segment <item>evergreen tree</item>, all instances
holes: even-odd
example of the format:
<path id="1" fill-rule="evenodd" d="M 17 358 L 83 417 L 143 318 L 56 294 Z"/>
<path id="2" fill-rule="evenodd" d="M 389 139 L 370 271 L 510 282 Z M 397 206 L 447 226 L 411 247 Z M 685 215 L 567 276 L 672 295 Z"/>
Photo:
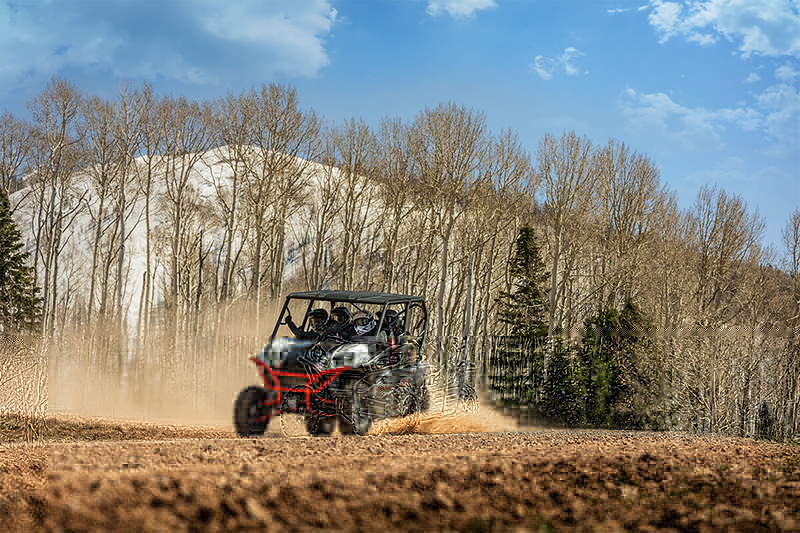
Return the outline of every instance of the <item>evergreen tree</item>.
<path id="1" fill-rule="evenodd" d="M 655 425 L 655 420 L 651 420 L 652 413 L 639 409 L 636 413 L 623 406 L 635 392 L 642 396 L 657 393 L 640 370 L 640 353 L 647 349 L 647 341 L 640 332 L 648 326 L 647 320 L 633 303 L 627 301 L 622 310 L 608 309 L 599 312 L 585 322 L 585 332 L 579 353 L 579 357 L 583 371 L 585 396 L 585 424 L 594 427 L 638 427 Z"/>
<path id="2" fill-rule="evenodd" d="M 512 288 L 510 292 L 502 291 L 497 301 L 500 307 L 499 314 L 501 322 L 509 326 L 511 335 L 526 338 L 540 338 L 546 336 L 548 327 L 544 318 L 547 307 L 547 298 L 544 288 L 549 278 L 549 274 L 541 257 L 538 245 L 536 243 L 534 230 L 528 225 L 524 225 L 519 231 L 510 265 L 510 272 L 512 276 Z"/>
<path id="3" fill-rule="evenodd" d="M 23 245 L 20 234 L 11 216 L 9 200 L 5 189 L 0 187 L 0 333 L 36 329 L 39 320 L 41 309 L 41 300 L 38 295 L 38 289 L 35 285 L 30 267 L 25 264 L 26 254 L 22 251 Z"/>

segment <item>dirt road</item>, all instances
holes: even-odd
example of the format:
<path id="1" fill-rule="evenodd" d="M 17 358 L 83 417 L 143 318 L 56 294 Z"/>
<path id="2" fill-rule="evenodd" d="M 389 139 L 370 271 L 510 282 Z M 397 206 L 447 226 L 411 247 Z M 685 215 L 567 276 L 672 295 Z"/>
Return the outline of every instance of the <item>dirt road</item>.
<path id="1" fill-rule="evenodd" d="M 235 439 L 226 428 L 162 426 L 86 420 L 66 422 L 50 433 L 50 445 L 34 448 L 16 443 L 0 445 L 0 523 L 59 531 L 146 530 L 150 531 L 219 530 L 381 530 L 684 531 L 800 531 L 800 448 L 740 439 L 706 438 L 677 434 L 550 430 L 480 432 L 500 426 L 463 418 L 426 420 L 384 428 L 385 433 L 362 437 L 286 438 L 274 432 L 258 439 Z M 451 433 L 468 428 L 472 433 Z"/>

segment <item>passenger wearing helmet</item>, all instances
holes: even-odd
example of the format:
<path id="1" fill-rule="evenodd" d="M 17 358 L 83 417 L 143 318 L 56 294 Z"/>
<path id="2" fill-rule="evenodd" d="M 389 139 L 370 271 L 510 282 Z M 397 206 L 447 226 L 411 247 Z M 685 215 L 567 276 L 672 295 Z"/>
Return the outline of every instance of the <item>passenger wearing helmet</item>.
<path id="1" fill-rule="evenodd" d="M 384 328 L 388 330 L 396 338 L 401 335 L 401 327 L 399 313 L 395 310 L 389 308 L 386 312 L 384 320 Z"/>
<path id="2" fill-rule="evenodd" d="M 408 354 L 404 344 L 405 337 L 403 333 L 403 325 L 399 312 L 393 309 L 388 309 L 385 314 L 382 328 L 385 332 L 390 349 L 391 355 L 391 364 L 395 364 L 401 362 L 408 362 Z"/>
<path id="3" fill-rule="evenodd" d="M 325 331 L 325 336 L 339 339 L 346 342 L 356 335 L 349 310 L 345 307 L 341 306 L 333 309 L 330 314 L 330 319 Z"/>
<path id="4" fill-rule="evenodd" d="M 372 331 L 377 327 L 373 315 L 368 311 L 359 311 L 353 315 L 352 319 L 354 328 L 358 336 L 369 336 Z"/>
<path id="5" fill-rule="evenodd" d="M 356 332 L 359 336 L 364 338 L 369 345 L 371 352 L 378 355 L 379 364 L 393 365 L 397 360 L 396 348 L 390 336 L 391 332 L 388 328 L 383 327 L 378 331 L 378 325 L 372 313 L 368 311 L 359 311 L 353 315 L 353 325 Z"/>
<path id="6" fill-rule="evenodd" d="M 311 310 L 307 316 L 309 324 L 309 331 L 304 331 L 294 323 L 290 313 L 287 315 L 286 322 L 287 325 L 298 340 L 317 340 L 321 334 L 325 331 L 325 327 L 328 321 L 328 313 L 322 308 Z"/>

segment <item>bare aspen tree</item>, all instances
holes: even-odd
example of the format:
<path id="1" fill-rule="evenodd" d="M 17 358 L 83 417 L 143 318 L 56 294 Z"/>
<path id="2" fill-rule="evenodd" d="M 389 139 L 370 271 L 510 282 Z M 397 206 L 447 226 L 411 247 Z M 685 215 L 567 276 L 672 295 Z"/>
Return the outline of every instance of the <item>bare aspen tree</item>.
<path id="1" fill-rule="evenodd" d="M 726 399 L 734 408 L 735 434 L 742 436 L 752 436 L 756 433 L 758 406 L 765 402 L 776 406 L 782 403 L 772 396 L 779 383 L 771 383 L 773 376 L 765 371 L 766 365 L 777 369 L 780 365 L 781 345 L 785 344 L 784 340 L 775 338 L 773 333 L 780 329 L 783 301 L 775 296 L 780 293 L 780 278 L 770 266 L 776 263 L 777 255 L 773 248 L 756 245 L 750 253 L 741 273 L 739 294 L 734 305 L 742 306 L 741 333 L 736 343 L 739 348 L 734 354 L 730 365 L 734 368 L 734 380 L 728 388 L 730 393 Z"/>
<path id="2" fill-rule="evenodd" d="M 134 94 L 140 114 L 141 137 L 137 152 L 139 161 L 135 168 L 138 193 L 144 200 L 145 244 L 145 269 L 143 276 L 139 308 L 139 326 L 136 330 L 142 333 L 142 343 L 146 350 L 148 345 L 154 281 L 152 234 L 152 201 L 157 172 L 163 168 L 163 153 L 165 149 L 165 130 L 159 126 L 160 114 L 165 108 L 160 99 L 154 95 L 151 85 L 145 84 Z"/>
<path id="3" fill-rule="evenodd" d="M 135 165 L 135 155 L 138 151 L 141 140 L 143 111 L 140 107 L 142 103 L 128 84 L 120 86 L 119 95 L 114 107 L 115 112 L 114 131 L 119 154 L 119 165 L 120 185 L 115 196 L 119 239 L 115 296 L 116 306 L 115 311 L 116 329 L 121 332 L 125 324 L 123 305 L 125 300 L 125 286 L 126 244 L 130 234 L 135 228 L 135 224 L 131 225 L 128 221 L 132 216 L 136 206 L 137 192 L 134 169 Z"/>
<path id="4" fill-rule="evenodd" d="M 207 105 L 201 106 L 195 102 L 190 102 L 184 98 L 176 100 L 169 98 L 163 100 L 160 119 L 164 137 L 165 155 L 162 179 L 168 208 L 167 219 L 171 226 L 170 253 L 170 276 L 171 284 L 169 293 L 170 319 L 172 346 L 176 345 L 181 323 L 181 274 L 184 263 L 187 259 L 184 255 L 185 223 L 190 214 L 189 196 L 195 187 L 192 178 L 196 166 L 209 146 L 211 137 L 210 128 L 211 115 Z"/>
<path id="5" fill-rule="evenodd" d="M 29 106 L 37 132 L 36 154 L 34 163 L 35 185 L 38 189 L 36 225 L 37 265 L 41 263 L 43 294 L 42 333 L 52 335 L 56 327 L 56 311 L 58 300 L 58 256 L 63 244 L 63 235 L 81 206 L 73 189 L 76 171 L 83 161 L 76 129 L 82 96 L 76 87 L 62 79 L 54 78 L 41 94 L 32 99 Z"/>
<path id="6" fill-rule="evenodd" d="M 476 287 L 479 293 L 482 287 L 482 305 L 478 310 L 483 312 L 481 324 L 482 337 L 486 340 L 489 334 L 489 323 L 498 289 L 493 286 L 503 280 L 503 276 L 498 276 L 496 270 L 506 264 L 508 255 L 503 253 L 506 243 L 513 243 L 517 229 L 518 220 L 523 217 L 529 217 L 534 206 L 534 200 L 538 185 L 538 177 L 533 168 L 530 154 L 522 146 L 516 133 L 509 129 L 505 129 L 492 139 L 490 156 L 485 167 L 487 177 L 485 186 L 486 192 L 478 216 L 484 228 L 484 239 L 488 239 L 486 256 L 488 254 L 483 283 Z M 476 320 L 476 327 L 480 323 Z M 483 350 L 484 354 L 487 346 Z"/>
<path id="7" fill-rule="evenodd" d="M 592 163 L 592 144 L 586 137 L 580 137 L 573 131 L 563 133 L 558 139 L 548 133 L 541 139 L 537 156 L 538 172 L 544 187 L 545 204 L 544 208 L 550 236 L 551 278 L 548 335 L 552 337 L 556 331 L 562 329 L 564 319 L 567 288 L 574 260 L 569 253 L 577 249 L 576 245 L 593 202 L 596 176 Z"/>
<path id="8" fill-rule="evenodd" d="M 312 176 L 310 185 L 312 193 L 300 213 L 302 234 L 294 237 L 300 242 L 304 243 L 307 247 L 301 258 L 304 281 L 308 290 L 322 290 L 334 278 L 332 254 L 331 250 L 334 240 L 336 221 L 336 213 L 340 212 L 341 196 L 338 173 L 332 163 L 332 159 L 326 156 L 323 160 L 325 164 L 314 165 L 308 168 Z M 324 141 L 323 154 L 331 154 L 334 150 L 331 144 L 331 136 L 326 133 L 322 135 Z"/>
<path id="9" fill-rule="evenodd" d="M 33 140 L 33 132 L 31 126 L 26 121 L 17 119 L 9 111 L 4 111 L 0 117 L 0 184 L 8 196 L 23 186 L 22 181 L 28 169 L 31 147 Z M 15 204 L 10 205 L 12 215 L 21 199 Z"/>
<path id="10" fill-rule="evenodd" d="M 437 360 L 442 363 L 444 330 L 447 319 L 445 315 L 445 299 L 448 281 L 449 251 L 454 228 L 460 217 L 466 212 L 475 196 L 487 150 L 487 129 L 484 114 L 450 102 L 433 108 L 427 108 L 414 119 L 416 160 L 421 187 L 434 230 L 438 236 L 441 254 L 436 322 L 437 328 Z"/>
<path id="11" fill-rule="evenodd" d="M 343 289 L 351 291 L 355 284 L 357 266 L 360 262 L 359 253 L 363 244 L 363 239 L 372 198 L 372 193 L 369 189 L 371 182 L 367 179 L 374 174 L 376 144 L 374 135 L 364 121 L 352 119 L 331 130 L 332 160 L 337 170 L 341 197 L 341 205 L 337 216 L 341 235 L 340 262 L 340 277 Z"/>
<path id="12" fill-rule="evenodd" d="M 688 243 L 694 239 L 691 235 L 691 223 L 688 213 L 679 209 L 677 205 L 677 199 L 673 194 L 665 202 L 662 207 L 651 256 L 648 263 L 650 267 L 641 271 L 638 278 L 650 288 L 640 301 L 649 309 L 649 316 L 653 317 L 655 325 L 661 328 L 662 332 L 667 335 L 678 334 L 681 327 L 687 324 L 687 309 L 686 295 L 692 282 L 690 273 L 693 268 L 694 260 Z"/>
<path id="13" fill-rule="evenodd" d="M 739 197 L 714 188 L 703 187 L 698 194 L 691 212 L 695 228 L 697 257 L 695 296 L 698 325 L 705 327 L 714 327 L 731 324 L 741 310 L 738 306 L 726 305 L 738 287 L 738 274 L 749 255 L 760 240 L 763 232 L 764 223 L 757 213 L 750 214 L 744 201 Z"/>
<path id="14" fill-rule="evenodd" d="M 111 201 L 115 189 L 120 183 L 120 161 L 114 128 L 114 112 L 112 103 L 93 96 L 85 101 L 83 106 L 82 137 L 84 142 L 90 191 L 86 198 L 86 211 L 89 215 L 94 226 L 92 233 L 91 254 L 92 259 L 89 274 L 89 290 L 87 298 L 86 331 L 88 339 L 88 363 L 90 368 L 93 356 L 95 335 L 95 317 L 96 289 L 101 256 L 101 247 L 112 217 L 107 202 Z M 100 321 L 105 318 L 101 314 Z M 101 307 L 103 313 L 105 308 Z"/>
<path id="15" fill-rule="evenodd" d="M 786 428 L 789 435 L 797 435 L 800 431 L 800 208 L 794 210 L 781 233 L 786 269 L 790 279 L 789 284 L 790 303 L 788 307 L 788 314 L 787 326 L 790 331 L 787 346 L 783 356 L 784 378 L 782 386 L 785 405 Z"/>
<path id="16" fill-rule="evenodd" d="M 396 264 L 400 232 L 408 217 L 416 208 L 414 197 L 414 156 L 410 128 L 399 119 L 384 118 L 380 123 L 378 137 L 377 181 L 382 201 L 382 210 L 384 214 L 383 237 L 384 266 L 383 271 L 383 290 L 391 293 L 394 289 L 397 275 Z"/>
<path id="17" fill-rule="evenodd" d="M 600 148 L 596 156 L 599 210 L 600 214 L 600 246 L 604 250 L 600 263 L 603 271 L 597 292 L 600 309 L 615 307 L 623 302 L 633 300 L 633 284 L 637 277 L 637 271 L 644 258 L 641 252 L 650 241 L 653 232 L 661 219 L 662 208 L 668 196 L 668 190 L 660 184 L 660 173 L 654 163 L 645 155 L 633 152 L 623 143 L 610 139 L 608 144 Z"/>
<path id="18" fill-rule="evenodd" d="M 703 187 L 699 193 L 689 215 L 691 241 L 687 243 L 690 256 L 689 282 L 686 292 L 691 296 L 684 312 L 684 322 L 700 336 L 688 343 L 693 346 L 686 353 L 692 365 L 682 367 L 683 362 L 676 358 L 674 364 L 679 370 L 678 392 L 693 391 L 693 397 L 688 399 L 702 431 L 721 431 L 733 434 L 743 426 L 740 414 L 741 398 L 747 396 L 753 377 L 755 358 L 750 356 L 754 344 L 742 336 L 735 338 L 723 337 L 720 333 L 740 330 L 746 323 L 748 297 L 745 280 L 754 260 L 757 268 L 760 240 L 763 224 L 757 213 L 750 215 L 745 203 L 738 197 L 713 188 Z"/>
<path id="19" fill-rule="evenodd" d="M 216 194 L 216 200 L 225 231 L 221 248 L 224 252 L 221 278 L 219 286 L 219 300 L 226 303 L 232 295 L 232 283 L 235 264 L 235 255 L 239 252 L 234 250 L 237 231 L 242 230 L 238 218 L 240 210 L 240 203 L 242 177 L 246 169 L 247 141 L 253 116 L 248 113 L 244 101 L 245 95 L 239 97 L 229 94 L 224 98 L 214 103 L 215 131 L 220 145 L 217 149 L 223 168 L 229 169 L 230 174 L 225 177 L 212 173 L 211 178 Z"/>
<path id="20" fill-rule="evenodd" d="M 267 251 L 270 296 L 274 298 L 279 295 L 283 281 L 285 236 L 287 216 L 302 203 L 302 196 L 309 179 L 307 170 L 318 151 L 319 120 L 312 112 L 303 112 L 300 108 L 295 89 L 273 84 L 261 88 L 260 92 L 252 91 L 245 100 L 245 104 L 252 115 L 253 123 L 249 143 L 252 147 L 245 159 L 247 166 L 242 192 L 247 203 L 247 211 L 253 225 L 255 235 L 252 277 L 252 290 L 257 331 L 260 323 L 261 291 L 261 279 L 263 272 L 263 251 Z"/>

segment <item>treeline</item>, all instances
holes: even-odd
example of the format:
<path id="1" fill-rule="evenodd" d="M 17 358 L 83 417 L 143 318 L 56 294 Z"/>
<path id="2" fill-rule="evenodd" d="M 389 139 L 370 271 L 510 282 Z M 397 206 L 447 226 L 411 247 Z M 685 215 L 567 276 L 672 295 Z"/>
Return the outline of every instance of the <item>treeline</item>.
<path id="1" fill-rule="evenodd" d="M 30 100 L 31 121 L 2 114 L 2 186 L 10 193 L 11 208 L 26 240 L 42 301 L 40 334 L 60 348 L 50 365 L 79 358 L 84 368 L 123 383 L 122 389 L 170 390 L 175 396 L 200 390 L 233 357 L 232 336 L 254 338 L 262 344 L 276 303 L 290 290 L 330 288 L 361 289 L 425 295 L 431 312 L 429 357 L 447 372 L 451 355 L 462 349 L 482 370 L 492 350 L 492 337 L 511 333 L 508 323 L 500 320 L 501 294 L 513 292 L 512 258 L 519 229 L 528 224 L 541 248 L 546 279 L 543 321 L 548 338 L 580 338 L 585 324 L 594 317 L 633 305 L 658 341 L 652 352 L 669 383 L 658 396 L 659 405 L 670 405 L 668 426 L 750 435 L 763 403 L 787 436 L 799 429 L 800 210 L 786 223 L 782 250 L 762 245 L 763 221 L 737 196 L 715 187 L 703 187 L 691 208 L 680 210 L 674 193 L 662 183 L 656 162 L 614 138 L 599 146 L 576 133 L 546 134 L 531 154 L 511 130 L 489 131 L 484 114 L 449 102 L 425 109 L 408 121 L 386 117 L 373 127 L 358 118 L 332 124 L 301 106 L 294 88 L 270 84 L 202 103 L 155 93 L 149 85 L 123 86 L 113 101 L 87 95 L 65 80 L 54 78 L 44 91 Z"/>

